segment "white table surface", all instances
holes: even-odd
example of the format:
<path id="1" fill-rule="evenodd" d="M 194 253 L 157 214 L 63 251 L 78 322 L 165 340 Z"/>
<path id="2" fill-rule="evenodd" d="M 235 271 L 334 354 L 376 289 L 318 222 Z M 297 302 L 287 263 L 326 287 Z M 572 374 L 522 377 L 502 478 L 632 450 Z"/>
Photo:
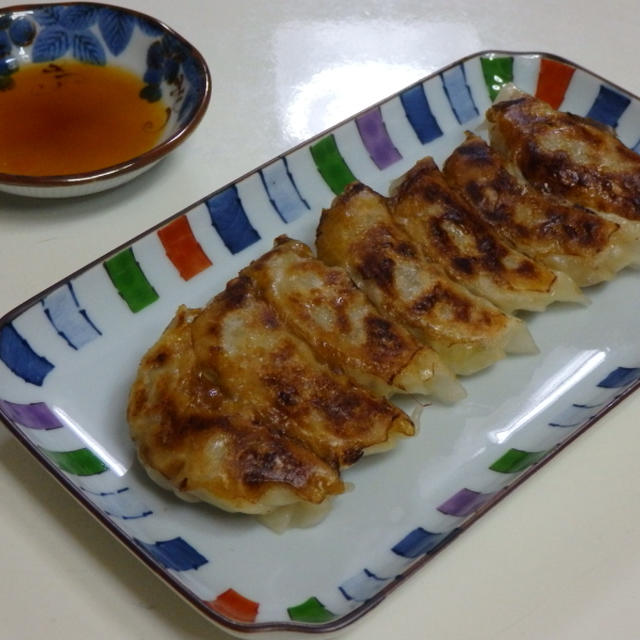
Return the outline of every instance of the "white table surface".
<path id="1" fill-rule="evenodd" d="M 213 103 L 197 131 L 174 155 L 134 182 L 113 191 L 72 201 L 40 201 L 0 195 L 0 315 L 102 254 L 297 143 L 466 54 L 487 49 L 555 52 L 640 95 L 638 0 L 564 0 L 405 0 L 401 1 L 241 0 L 131 0 L 120 3 L 159 17 L 189 39 L 206 57 L 213 75 Z M 347 640 L 425 639 L 628 639 L 639 637 L 640 530 L 640 394 L 619 406 L 497 506 L 370 613 L 343 633 Z M 182 601 L 83 510 L 4 429 L 0 432 L 0 638 L 13 640 L 38 638 L 95 639 L 229 638 Z M 377 83 L 359 81 L 373 69 Z"/>

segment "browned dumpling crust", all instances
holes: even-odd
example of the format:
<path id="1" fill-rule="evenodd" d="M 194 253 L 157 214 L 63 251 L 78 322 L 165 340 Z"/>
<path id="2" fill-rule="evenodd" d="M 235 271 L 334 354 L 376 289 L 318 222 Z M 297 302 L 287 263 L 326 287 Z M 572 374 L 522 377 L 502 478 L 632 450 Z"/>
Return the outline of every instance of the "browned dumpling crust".
<path id="1" fill-rule="evenodd" d="M 277 530 L 292 526 L 309 526 L 325 515 L 332 497 L 346 490 L 339 471 L 353 464 L 363 455 L 391 449 L 400 437 L 413 436 L 416 428 L 406 414 L 383 397 L 357 385 L 343 373 L 317 360 L 310 346 L 287 328 L 275 309 L 268 304 L 254 281 L 242 274 L 231 281 L 204 309 L 179 308 L 171 324 L 143 357 L 130 391 L 127 416 L 139 459 L 153 480 L 185 499 L 204 500 L 228 511 L 258 515 L 267 525 Z"/>
<path id="2" fill-rule="evenodd" d="M 138 457 L 153 479 L 184 497 L 205 500 L 225 510 L 256 514 L 268 513 L 277 508 L 302 501 L 319 505 L 329 497 L 343 492 L 344 486 L 336 466 L 325 461 L 301 442 L 288 436 L 244 406 L 227 397 L 213 380 L 202 372 L 196 361 L 191 332 L 192 324 L 200 311 L 180 307 L 171 323 L 143 358 L 130 393 L 127 414 L 132 438 L 137 448 Z"/>
<path id="3" fill-rule="evenodd" d="M 354 183 L 335 199 L 331 207 L 323 211 L 317 230 L 316 243 L 319 258 L 330 265 L 338 265 L 346 269 L 352 279 L 384 315 L 404 325 L 420 340 L 437 351 L 449 367 L 456 373 L 467 374 L 477 371 L 504 357 L 505 352 L 532 352 L 536 349 L 526 327 L 522 321 L 501 311 L 487 300 L 474 295 L 448 278 L 440 266 L 424 259 L 419 249 L 393 220 L 383 197 L 363 184 Z"/>
<path id="4" fill-rule="evenodd" d="M 334 468 L 344 468 L 354 463 L 369 449 L 393 444 L 397 435 L 413 436 L 414 426 L 404 413 L 385 399 L 357 386 L 344 375 L 319 362 L 308 345 L 288 330 L 275 311 L 258 293 L 249 278 L 241 275 L 228 283 L 226 289 L 215 297 L 191 323 L 191 332 L 198 368 L 229 397 L 250 408 L 260 421 L 271 425 L 281 433 L 301 443 Z"/>
<path id="5" fill-rule="evenodd" d="M 509 85 L 501 93 L 486 115 L 489 123 L 491 142 L 537 189 L 560 196 L 573 203 L 599 211 L 613 213 L 632 220 L 640 220 L 640 156 L 622 143 L 608 127 L 587 118 L 553 109 L 550 105 Z"/>
<path id="6" fill-rule="evenodd" d="M 498 235 L 445 178 L 433 159 L 426 156 L 395 183 L 388 206 L 394 219 L 420 247 L 426 258 L 441 265 L 449 277 L 463 285 L 475 294 L 486 298 L 508 313 L 518 310 L 542 311 L 554 301 L 582 301 L 583 296 L 575 284 L 564 274 L 559 274 L 515 249 Z"/>
<path id="7" fill-rule="evenodd" d="M 310 247 L 302 242 L 282 236 L 276 239 L 274 248 L 253 262 L 241 272 L 255 283 L 266 300 L 277 312 L 289 329 L 308 344 L 319 359 L 333 367 L 343 371 L 356 382 L 378 393 L 389 395 L 400 392 L 432 395 L 446 402 L 458 401 L 465 395 L 461 386 L 436 352 L 421 343 L 400 324 L 382 316 L 364 294 L 357 288 L 344 269 L 329 266 L 314 256 Z"/>
<path id="8" fill-rule="evenodd" d="M 565 272 L 581 287 L 609 280 L 621 269 L 636 262 L 640 253 L 640 238 L 623 219 L 613 220 L 613 216 L 605 217 L 583 207 L 568 204 L 534 189 L 508 170 L 503 158 L 480 137 L 468 132 L 465 141 L 447 158 L 443 170 L 446 179 L 461 191 L 487 223 L 524 253 L 554 269 Z"/>

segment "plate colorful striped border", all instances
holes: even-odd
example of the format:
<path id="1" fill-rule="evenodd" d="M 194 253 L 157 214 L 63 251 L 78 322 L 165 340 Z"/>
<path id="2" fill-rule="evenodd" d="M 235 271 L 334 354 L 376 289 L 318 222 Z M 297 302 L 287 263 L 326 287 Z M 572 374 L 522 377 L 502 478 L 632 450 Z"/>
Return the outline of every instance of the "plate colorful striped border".
<path id="1" fill-rule="evenodd" d="M 154 486 L 136 464 L 124 417 L 127 393 L 139 359 L 181 303 L 197 307 L 215 294 L 240 267 L 269 247 L 274 237 L 284 233 L 311 243 L 320 211 L 352 180 L 359 179 L 384 193 L 395 178 L 426 154 L 441 162 L 470 128 L 482 132 L 483 115 L 503 83 L 512 82 L 563 109 L 586 115 L 614 127 L 627 146 L 640 148 L 640 102 L 624 90 L 565 60 L 542 53 L 483 52 L 458 61 L 223 188 L 8 314 L 0 323 L 0 417 L 31 453 L 117 537 L 210 620 L 235 634 L 273 631 L 328 632 L 340 629 L 361 616 L 498 501 L 640 384 L 640 348 L 635 346 L 634 296 L 637 274 L 627 273 L 591 294 L 592 304 L 586 308 L 561 306 L 527 319 L 541 354 L 508 358 L 484 373 L 465 380 L 469 398 L 453 407 L 429 406 L 420 412 L 420 436 L 383 457 L 368 459 L 347 473 L 356 490 L 338 499 L 328 518 L 315 528 L 276 534 L 242 516 L 221 513 L 205 505 L 187 505 Z M 417 402 L 404 399 L 402 407 L 413 412 Z M 586 327 L 577 336 L 573 327 Z"/>

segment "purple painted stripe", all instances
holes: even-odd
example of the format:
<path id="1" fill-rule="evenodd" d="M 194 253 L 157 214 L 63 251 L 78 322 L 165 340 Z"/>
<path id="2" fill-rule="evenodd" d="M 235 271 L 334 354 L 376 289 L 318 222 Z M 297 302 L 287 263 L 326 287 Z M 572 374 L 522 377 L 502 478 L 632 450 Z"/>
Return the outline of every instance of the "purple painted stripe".
<path id="1" fill-rule="evenodd" d="M 494 494 L 492 493 L 482 493 L 464 488 L 442 503 L 437 509 L 444 514 L 461 517 L 468 516 L 486 503 Z"/>
<path id="2" fill-rule="evenodd" d="M 45 403 L 41 402 L 26 404 L 16 403 L 4 400 L 0 400 L 0 407 L 7 417 L 22 426 L 27 428 L 44 430 L 60 428 L 63 426 L 56 415 L 53 413 Z"/>
<path id="3" fill-rule="evenodd" d="M 402 159 L 402 156 L 391 140 L 382 117 L 381 109 L 378 107 L 363 114 L 356 119 L 356 125 L 364 145 L 377 167 L 382 170 Z"/>

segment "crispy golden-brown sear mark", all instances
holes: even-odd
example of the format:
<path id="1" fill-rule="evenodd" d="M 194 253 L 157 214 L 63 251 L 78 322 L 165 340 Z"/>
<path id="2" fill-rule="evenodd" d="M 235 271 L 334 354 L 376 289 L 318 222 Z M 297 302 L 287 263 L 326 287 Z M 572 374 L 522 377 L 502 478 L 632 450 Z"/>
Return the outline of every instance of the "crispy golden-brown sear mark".
<path id="1" fill-rule="evenodd" d="M 570 202 L 599 211 L 613 213 L 632 220 L 640 220 L 640 156 L 624 145 L 608 127 L 587 118 L 553 109 L 549 104 L 511 86 L 504 87 L 496 101 L 486 114 L 490 129 L 491 142 L 537 189 L 563 197 Z"/>
<path id="2" fill-rule="evenodd" d="M 557 273 L 516 250 L 499 236 L 444 177 L 432 158 L 427 157 L 419 161 L 393 185 L 389 207 L 394 219 L 420 247 L 426 258 L 441 265 L 449 277 L 463 285 L 478 296 L 483 296 L 508 313 L 518 310 L 542 311 L 554 301 L 583 301 L 583 296 L 575 284 L 566 274 Z"/>
<path id="3" fill-rule="evenodd" d="M 449 403 L 465 396 L 463 389 L 435 351 L 419 342 L 410 332 L 396 322 L 382 316 L 362 292 L 357 288 L 344 269 L 328 266 L 314 256 L 310 248 L 304 243 L 282 236 L 276 240 L 274 248 L 253 262 L 241 272 L 255 283 L 268 303 L 274 308 L 290 330 L 310 345 L 317 357 L 331 366 L 344 372 L 358 383 L 378 393 L 389 395 L 397 392 L 431 394 Z"/>
<path id="4" fill-rule="evenodd" d="M 339 472 L 357 461 L 363 455 L 391 449 L 399 437 L 412 436 L 416 429 L 407 415 L 382 396 L 360 387 L 343 373 L 317 360 L 309 344 L 290 331 L 250 277 L 240 274 L 203 309 L 179 308 L 172 322 L 143 357 L 130 392 L 127 415 L 138 456 L 151 478 L 184 499 L 201 499 L 227 510 L 257 515 L 269 526 L 278 530 L 291 526 L 309 526 L 325 515 L 331 498 L 346 489 Z"/>
<path id="5" fill-rule="evenodd" d="M 634 224 L 615 216 L 605 217 L 583 207 L 568 204 L 551 195 L 543 194 L 509 171 L 501 156 L 480 137 L 468 132 L 465 139 L 446 160 L 443 169 L 446 179 L 458 188 L 486 221 L 494 227 L 498 233 L 511 242 L 522 252 L 552 268 L 566 273 L 581 287 L 609 280 L 621 269 L 637 262 L 640 255 L 640 234 L 634 228 Z"/>
<path id="6" fill-rule="evenodd" d="M 404 325 L 420 340 L 435 349 L 455 373 L 468 374 L 483 368 L 504 357 L 505 352 L 533 352 L 536 348 L 523 321 L 504 313 L 486 300 L 474 295 L 448 278 L 439 265 L 425 261 L 417 247 L 393 220 L 383 197 L 364 185 L 355 182 L 335 199 L 331 207 L 323 211 L 317 230 L 316 244 L 319 257 L 328 264 L 344 267 L 358 287 L 368 296 L 382 314 Z"/>
<path id="7" fill-rule="evenodd" d="M 302 501 L 315 505 L 344 490 L 337 468 L 324 460 L 302 442 L 288 435 L 254 413 L 250 408 L 227 397 L 216 383 L 203 373 L 197 363 L 191 335 L 192 323 L 200 311 L 181 307 L 160 338 L 143 357 L 130 394 L 127 413 L 132 437 L 143 465 L 157 482 L 172 489 L 180 496 L 208 501 L 225 510 L 261 514 Z"/>
<path id="8" fill-rule="evenodd" d="M 317 361 L 308 345 L 288 330 L 275 311 L 259 294 L 246 276 L 239 276 L 228 283 L 226 289 L 215 297 L 191 323 L 193 344 L 198 366 L 206 377 L 219 386 L 224 394 L 251 408 L 260 421 L 271 425 L 284 435 L 301 443 L 333 467 L 341 468 L 354 464 L 366 451 L 393 444 L 397 435 L 414 435 L 414 426 L 405 414 L 386 400 L 357 386 L 344 375 Z"/>

